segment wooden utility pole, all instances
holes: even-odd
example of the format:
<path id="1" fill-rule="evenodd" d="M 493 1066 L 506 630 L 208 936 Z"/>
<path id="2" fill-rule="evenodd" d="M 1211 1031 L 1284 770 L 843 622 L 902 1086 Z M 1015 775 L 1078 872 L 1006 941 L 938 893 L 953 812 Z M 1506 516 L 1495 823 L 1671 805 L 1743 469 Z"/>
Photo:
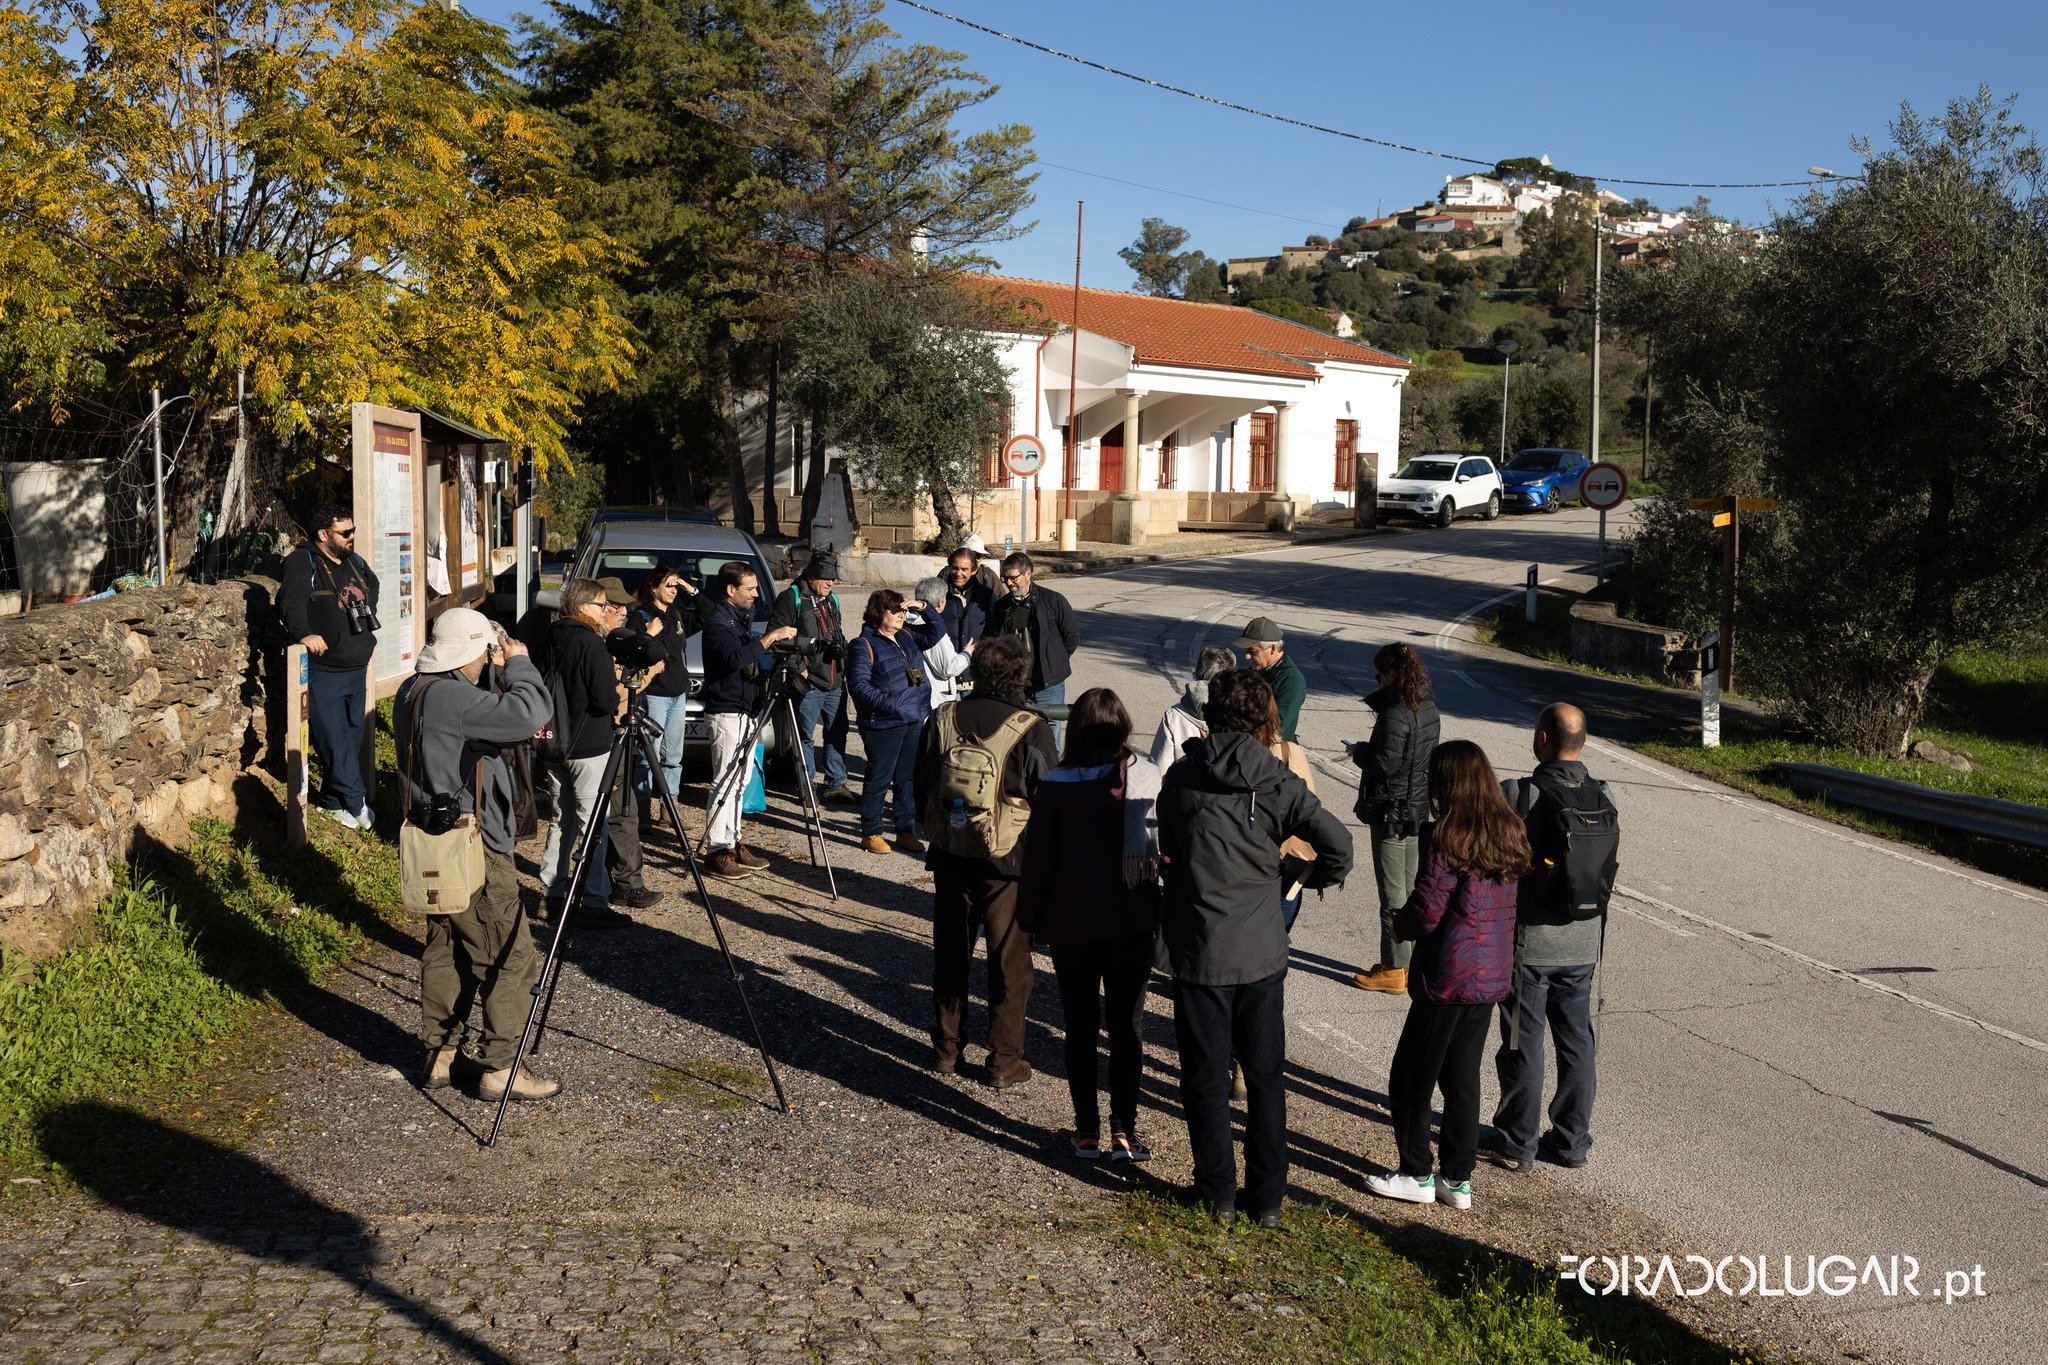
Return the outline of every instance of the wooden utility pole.
<path id="1" fill-rule="evenodd" d="M 1726 694 L 1732 691 L 1736 645 L 1735 619 L 1737 582 L 1740 547 L 1740 498 L 1731 495 L 1722 499 L 1722 511 L 1713 519 L 1722 529 L 1722 583 L 1720 621 L 1720 658 L 1719 679 L 1721 691 Z"/>

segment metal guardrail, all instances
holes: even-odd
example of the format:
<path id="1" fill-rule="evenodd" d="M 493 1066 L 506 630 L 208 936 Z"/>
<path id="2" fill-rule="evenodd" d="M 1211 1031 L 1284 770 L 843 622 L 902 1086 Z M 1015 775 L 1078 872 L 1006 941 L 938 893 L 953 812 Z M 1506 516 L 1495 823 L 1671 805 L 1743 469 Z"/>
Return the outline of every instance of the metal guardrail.
<path id="1" fill-rule="evenodd" d="M 1955 832 L 2048 851 L 2048 808 L 2001 799 L 1942 790 L 1840 768 L 1794 762 L 1774 762 L 1769 768 L 1800 794 L 1821 796 L 1838 803 Z"/>

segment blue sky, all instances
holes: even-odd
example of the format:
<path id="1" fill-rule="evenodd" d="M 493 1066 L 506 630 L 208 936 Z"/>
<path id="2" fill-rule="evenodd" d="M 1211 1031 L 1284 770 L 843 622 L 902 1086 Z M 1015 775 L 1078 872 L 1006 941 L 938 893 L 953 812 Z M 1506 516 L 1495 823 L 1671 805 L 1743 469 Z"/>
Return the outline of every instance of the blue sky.
<path id="1" fill-rule="evenodd" d="M 1937 7 L 1883 0 L 1622 7 L 1477 3 L 1382 8 L 1304 0 L 1285 5 L 1044 0 L 1036 4 L 933 0 L 934 6 L 1034 41 L 1239 103 L 1342 129 L 1482 159 L 1546 153 L 1562 168 L 1608 177 L 1687 182 L 1800 180 L 1811 165 L 1854 171 L 1853 135 L 1884 144 L 1901 100 L 1930 115 L 1984 82 L 1998 95 L 2017 94 L 2019 117 L 2048 138 L 2048 99 L 2038 85 L 2048 44 L 2048 4 L 1959 0 Z M 1134 279 L 1116 254 L 1149 215 L 1183 226 L 1211 257 L 1268 254 L 1315 231 L 1334 236 L 1348 218 L 1429 198 L 1459 166 L 1258 120 L 1079 67 L 891 2 L 882 16 L 909 40 L 947 46 L 1003 89 L 977 113 L 985 121 L 1030 124 L 1041 165 L 1032 233 L 993 249 L 1006 274 L 1065 280 L 1074 274 L 1075 200 L 1086 200 L 1081 272 L 1087 285 L 1129 289 Z M 1800 191 L 1614 187 L 1675 209 L 1706 193 L 1720 213 L 1755 222 Z M 497 21 L 541 7 L 532 0 L 465 0 L 468 11 Z"/>

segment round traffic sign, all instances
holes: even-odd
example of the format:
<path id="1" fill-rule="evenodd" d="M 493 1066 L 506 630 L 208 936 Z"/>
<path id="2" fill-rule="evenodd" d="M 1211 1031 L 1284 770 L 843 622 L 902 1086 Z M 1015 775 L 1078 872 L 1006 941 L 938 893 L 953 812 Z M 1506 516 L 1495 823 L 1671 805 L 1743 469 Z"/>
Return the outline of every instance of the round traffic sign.
<path id="1" fill-rule="evenodd" d="M 1628 481 L 1625 471 L 1617 465 L 1601 462 L 1589 466 L 1582 475 L 1579 487 L 1579 499 L 1586 507 L 1601 511 L 1613 510 L 1627 498 Z"/>
<path id="2" fill-rule="evenodd" d="M 1039 472 L 1046 462 L 1046 448 L 1038 438 L 1028 434 L 1020 434 L 1008 439 L 1002 450 L 1002 462 L 1008 472 L 1018 477 L 1028 477 Z"/>

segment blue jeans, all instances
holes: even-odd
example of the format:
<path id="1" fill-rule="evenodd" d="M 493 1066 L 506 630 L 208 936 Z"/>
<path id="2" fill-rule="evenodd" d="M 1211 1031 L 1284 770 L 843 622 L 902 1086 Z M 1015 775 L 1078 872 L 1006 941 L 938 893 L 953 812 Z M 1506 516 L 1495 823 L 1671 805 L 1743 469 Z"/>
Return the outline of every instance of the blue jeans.
<path id="1" fill-rule="evenodd" d="M 899 834 L 916 832 L 918 822 L 914 805 L 913 772 L 922 725 L 910 724 L 881 730 L 861 729 L 867 767 L 862 794 L 861 835 L 883 835 L 885 802 L 893 792 L 894 830 Z"/>
<path id="2" fill-rule="evenodd" d="M 1589 1125 L 1595 1094 L 1595 1037 L 1590 1015 L 1591 982 L 1596 966 L 1534 967 L 1517 964 L 1514 996 L 1499 1006 L 1503 1042 L 1495 1057 L 1501 1097 L 1493 1121 L 1505 1153 L 1520 1159 L 1531 1159 L 1537 1150 L 1544 1083 L 1544 1033 L 1548 1023 L 1557 1056 L 1558 1081 L 1549 1110 L 1550 1131 L 1543 1135 L 1541 1147 L 1568 1160 L 1585 1159 L 1591 1144 Z M 1515 1027 L 1519 1051 L 1507 1047 L 1511 1021 Z"/>
<path id="3" fill-rule="evenodd" d="M 847 779 L 845 752 L 849 732 L 850 710 L 845 703 L 845 691 L 843 685 L 830 691 L 814 689 L 798 700 L 796 710 L 799 735 L 806 767 L 818 782 L 828 788 L 843 786 Z M 822 720 L 824 727 L 821 763 L 811 737 Z"/>
<path id="4" fill-rule="evenodd" d="M 685 741 L 685 696 L 649 696 L 645 698 L 645 708 L 649 719 L 662 727 L 662 736 L 657 742 L 660 764 L 670 796 L 679 793 L 682 760 Z M 643 812 L 652 810 L 658 817 L 662 812 L 653 803 L 651 774 L 636 747 L 634 763 L 634 787 Z"/>
<path id="5" fill-rule="evenodd" d="M 353 670 L 323 670 L 316 665 L 308 671 L 308 706 L 312 745 L 321 770 L 321 785 L 311 802 L 318 807 L 356 813 L 368 804 L 366 786 L 360 766 L 365 722 L 365 695 L 367 667 Z"/>
<path id="6" fill-rule="evenodd" d="M 1064 681 L 1060 683 L 1027 693 L 1027 702 L 1033 705 L 1064 705 L 1066 701 L 1066 685 Z M 1063 742 L 1063 722 L 1049 722 L 1055 749 L 1059 750 Z"/>

